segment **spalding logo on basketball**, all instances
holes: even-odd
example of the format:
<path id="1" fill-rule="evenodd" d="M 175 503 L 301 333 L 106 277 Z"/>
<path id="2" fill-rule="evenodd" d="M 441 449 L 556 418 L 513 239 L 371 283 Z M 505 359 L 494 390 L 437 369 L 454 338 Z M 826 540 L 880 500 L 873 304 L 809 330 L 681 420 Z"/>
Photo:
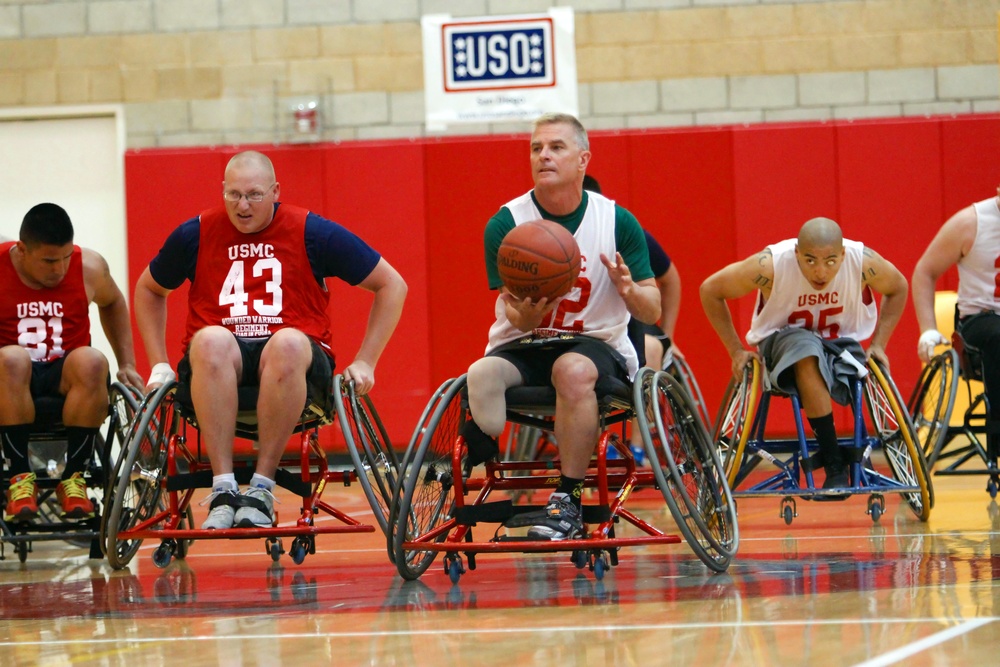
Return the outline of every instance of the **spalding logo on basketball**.
<path id="1" fill-rule="evenodd" d="M 504 237 L 497 256 L 499 274 L 506 288 L 515 296 L 522 299 L 530 297 L 534 302 L 546 297 L 550 300 L 563 296 L 571 290 L 580 272 L 581 260 L 579 248 L 572 234 L 559 224 L 544 219 L 520 223 Z"/>

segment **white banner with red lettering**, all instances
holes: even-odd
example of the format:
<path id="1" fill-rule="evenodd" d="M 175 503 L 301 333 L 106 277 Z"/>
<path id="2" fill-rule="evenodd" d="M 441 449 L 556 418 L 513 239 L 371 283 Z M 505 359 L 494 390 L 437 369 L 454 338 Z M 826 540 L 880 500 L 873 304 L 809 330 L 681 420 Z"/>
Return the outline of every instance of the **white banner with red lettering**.
<path id="1" fill-rule="evenodd" d="M 427 15 L 422 18 L 426 122 L 428 129 L 442 129 L 450 124 L 514 121 L 530 121 L 543 113 L 558 112 L 578 115 L 578 105 L 573 12 L 570 7 L 556 7 L 543 14 L 452 19 L 449 15 Z"/>

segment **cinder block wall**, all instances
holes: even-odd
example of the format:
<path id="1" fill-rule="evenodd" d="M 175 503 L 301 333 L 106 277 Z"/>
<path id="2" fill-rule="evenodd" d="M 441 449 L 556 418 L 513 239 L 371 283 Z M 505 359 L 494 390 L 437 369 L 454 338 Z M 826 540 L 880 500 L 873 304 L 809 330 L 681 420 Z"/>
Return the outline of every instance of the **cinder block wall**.
<path id="1" fill-rule="evenodd" d="M 421 15 L 434 12 L 462 16 L 541 12 L 556 4 L 575 8 L 581 116 L 590 129 L 608 129 L 987 112 L 1000 111 L 997 42 L 998 0 L 425 0 L 0 0 L 0 107 L 121 103 L 125 107 L 129 148 L 293 141 L 290 111 L 297 102 L 314 98 L 321 104 L 320 140 L 429 136 L 423 122 Z M 523 130 L 512 124 L 454 125 L 449 134 L 489 134 Z"/>

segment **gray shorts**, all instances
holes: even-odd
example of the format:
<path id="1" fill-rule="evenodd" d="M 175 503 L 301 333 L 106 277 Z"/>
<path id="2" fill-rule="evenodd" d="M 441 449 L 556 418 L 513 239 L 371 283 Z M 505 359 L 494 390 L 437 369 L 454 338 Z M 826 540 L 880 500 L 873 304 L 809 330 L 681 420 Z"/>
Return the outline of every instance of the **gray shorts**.
<path id="1" fill-rule="evenodd" d="M 778 390 L 789 395 L 798 395 L 792 366 L 797 362 L 808 357 L 816 357 L 820 360 L 819 368 L 834 401 L 842 405 L 850 405 L 854 380 L 867 374 L 865 351 L 857 341 L 849 338 L 823 339 L 805 329 L 788 327 L 775 332 L 763 340 L 758 347 L 765 366 L 765 388 Z"/>

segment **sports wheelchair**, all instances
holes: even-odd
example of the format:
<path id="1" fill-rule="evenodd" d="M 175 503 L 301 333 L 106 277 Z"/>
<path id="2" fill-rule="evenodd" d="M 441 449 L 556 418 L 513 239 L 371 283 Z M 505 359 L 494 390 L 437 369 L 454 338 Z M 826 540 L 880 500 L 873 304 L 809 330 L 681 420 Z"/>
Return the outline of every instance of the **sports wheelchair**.
<path id="1" fill-rule="evenodd" d="M 127 428 L 137 408 L 139 396 L 137 391 L 116 381 L 109 386 L 109 417 L 105 434 L 98 437 L 83 475 L 95 506 L 95 516 L 88 519 L 66 521 L 61 516 L 62 509 L 55 495 L 65 461 L 67 448 L 66 431 L 61 417 L 65 400 L 61 397 L 39 397 L 34 399 L 36 417 L 29 437 L 29 460 L 37 479 L 39 517 L 31 522 L 8 522 L 0 518 L 0 560 L 5 559 L 4 548 L 7 543 L 11 544 L 20 562 L 25 562 L 35 541 L 63 541 L 82 548 L 89 548 L 89 557 L 98 559 L 103 557 L 100 539 L 100 523 L 107 510 L 107 472 L 112 454 L 122 448 Z M 0 479 L 0 504 L 5 499 L 10 477 L 5 471 Z"/>
<path id="2" fill-rule="evenodd" d="M 556 444 L 552 433 L 536 427 L 512 422 L 507 430 L 504 451 L 504 460 L 533 460 L 555 450 Z M 673 355 L 669 349 L 663 359 L 662 369 L 670 374 L 685 390 L 694 407 L 694 414 L 699 418 L 706 429 L 711 425 L 708 410 L 701 390 L 693 371 L 683 357 Z M 645 447 L 632 446 L 632 453 L 638 465 L 642 465 L 646 462 Z M 613 448 L 608 451 L 608 456 L 614 459 L 618 451 Z"/>
<path id="3" fill-rule="evenodd" d="M 430 399 L 416 427 L 400 467 L 400 480 L 391 502 L 389 547 L 400 575 L 410 581 L 422 576 L 440 551 L 444 553 L 444 571 L 456 584 L 465 570 L 461 553 L 465 554 L 470 569 L 475 569 L 478 553 L 572 551 L 571 560 L 578 568 L 588 567 L 599 580 L 618 560 L 618 550 L 625 546 L 680 543 L 681 537 L 664 533 L 626 508 L 628 497 L 641 489 L 659 489 L 685 539 L 700 559 L 714 571 L 725 571 L 737 551 L 739 539 L 735 507 L 718 457 L 688 395 L 670 373 L 643 368 L 631 388 L 611 378 L 600 378 L 597 387 L 601 431 L 585 482 L 585 489 L 596 491 L 597 503 L 582 505 L 586 537 L 561 541 L 534 540 L 507 532 L 504 524 L 519 514 L 540 510 L 541 505 L 516 505 L 509 499 L 494 500 L 492 495 L 555 488 L 559 479 L 554 461 L 537 459 L 492 461 L 485 463 L 485 476 L 472 476 L 466 462 L 467 446 L 459 431 L 469 417 L 465 375 L 444 382 Z M 507 390 L 507 422 L 552 432 L 555 396 L 553 387 L 523 386 Z M 627 427 L 632 417 L 637 417 L 647 455 L 653 466 L 639 470 L 628 446 Z M 488 539 L 475 541 L 472 530 L 480 523 L 500 524 Z M 638 530 L 639 536 L 618 537 L 615 529 L 622 521 Z M 607 455 L 614 449 L 617 459 Z"/>
<path id="4" fill-rule="evenodd" d="M 879 362 L 869 359 L 864 377 L 854 378 L 852 391 L 853 435 L 838 440 L 848 459 L 850 487 L 824 490 L 814 482 L 814 460 L 810 455 L 818 449 L 815 440 L 807 440 L 799 398 L 770 389 L 762 390 L 762 366 L 756 358 L 745 367 L 740 381 L 731 380 L 723 399 L 713 430 L 713 438 L 719 449 L 728 481 L 736 498 L 777 496 L 781 498 L 779 516 L 789 525 L 797 515 L 796 496 L 806 500 L 829 500 L 855 494 L 868 494 L 866 514 L 876 523 L 885 512 L 884 493 L 899 493 L 920 520 L 928 520 L 934 499 L 926 463 L 908 414 L 886 368 Z M 773 397 L 789 397 L 795 425 L 795 436 L 790 438 L 768 438 L 765 426 Z M 756 468 L 765 461 L 775 470 L 760 472 Z"/>
<path id="5" fill-rule="evenodd" d="M 146 538 L 161 541 L 151 554 L 155 566 L 165 568 L 174 557 L 184 558 L 192 540 L 265 538 L 265 551 L 276 563 L 285 552 L 281 538 L 292 537 L 289 555 L 295 564 L 301 564 L 307 555 L 315 553 L 316 534 L 375 532 L 375 526 L 357 520 L 321 499 L 328 484 L 359 482 L 372 509 L 379 528 L 386 532 L 391 490 L 397 479 L 398 460 L 370 397 L 356 395 L 353 384 L 338 374 L 333 379 L 331 408 L 312 402 L 307 405 L 295 430 L 299 437 L 289 442 L 276 475 L 276 484 L 301 498 L 300 514 L 294 524 L 278 524 L 269 527 L 208 530 L 194 528 L 191 502 L 196 489 L 212 487 L 212 470 L 200 438 L 188 387 L 171 380 L 144 398 L 128 431 L 126 443 L 113 469 L 107 517 L 102 525 L 102 538 L 109 563 L 117 569 L 126 567 Z M 336 420 L 339 424 L 353 465 L 352 469 L 332 470 L 318 440 L 318 430 Z M 256 388 L 240 388 L 236 436 L 250 441 L 257 436 Z M 249 483 L 253 470 L 253 449 L 238 440 L 234 448 L 235 476 L 240 485 Z M 317 525 L 316 519 L 323 514 L 337 521 Z M 195 432 L 194 442 L 189 441 L 188 426 Z"/>
<path id="6" fill-rule="evenodd" d="M 966 343 L 956 328 L 951 337 L 951 346 L 933 358 L 923 368 L 907 406 L 917 429 L 917 434 L 930 468 L 940 461 L 951 460 L 949 465 L 935 471 L 934 475 L 987 475 L 986 490 L 994 500 L 1000 487 L 1000 469 L 997 464 L 1000 453 L 1000 424 L 989 419 L 990 409 L 989 399 L 982 386 L 983 369 L 980 349 Z M 958 424 L 951 423 L 956 402 L 963 404 L 964 412 Z M 965 463 L 978 457 L 985 467 L 981 468 L 962 468 Z M 964 393 L 959 390 L 960 380 L 964 387 Z"/>

